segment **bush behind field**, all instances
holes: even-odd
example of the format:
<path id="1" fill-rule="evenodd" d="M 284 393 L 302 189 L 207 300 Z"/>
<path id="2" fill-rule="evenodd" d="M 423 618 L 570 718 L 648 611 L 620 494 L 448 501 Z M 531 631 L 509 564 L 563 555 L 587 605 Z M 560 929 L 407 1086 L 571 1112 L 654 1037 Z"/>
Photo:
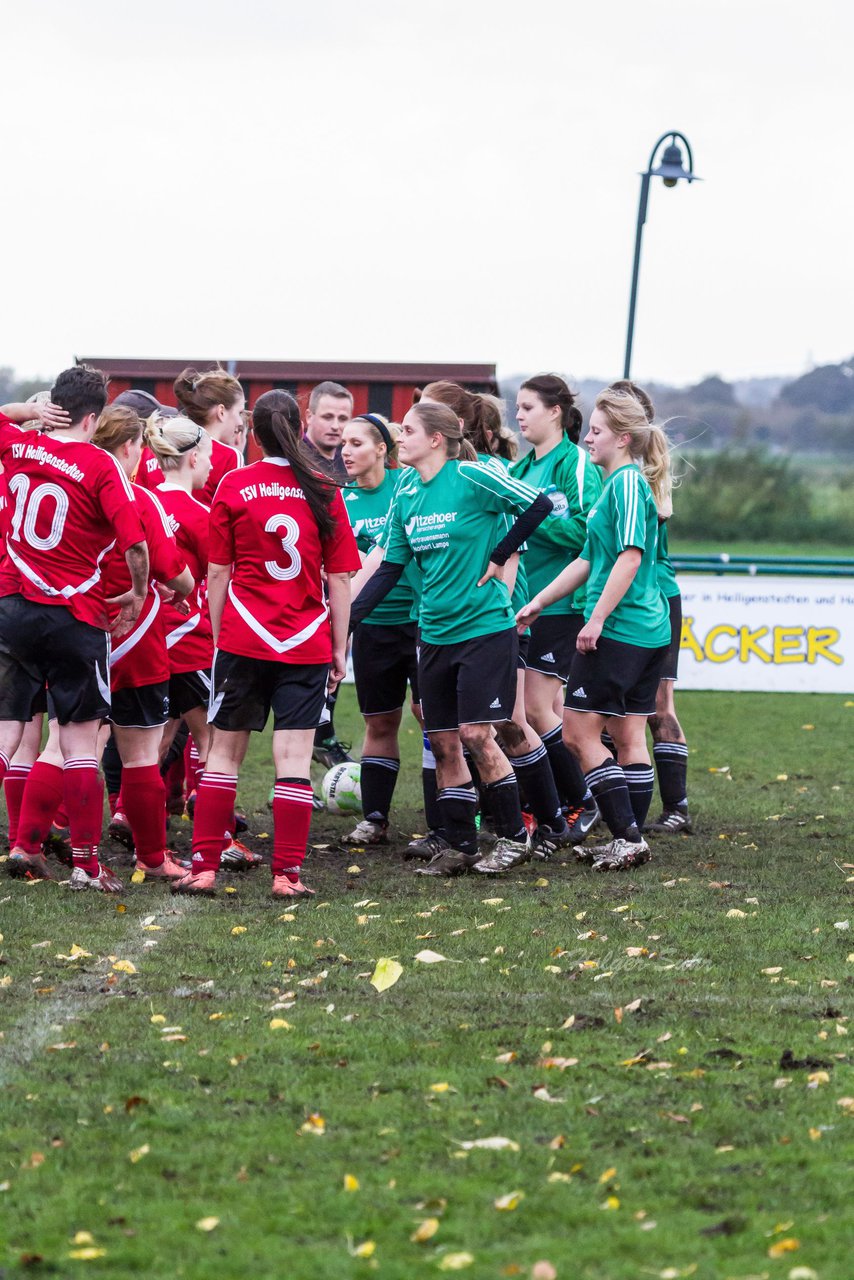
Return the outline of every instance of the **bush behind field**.
<path id="1" fill-rule="evenodd" d="M 756 448 L 744 448 L 715 453 L 685 453 L 675 458 L 675 470 L 680 479 L 674 503 L 680 539 L 704 539 L 803 542 L 813 544 L 851 544 L 854 548 L 854 469 L 794 464 L 791 459 Z"/>

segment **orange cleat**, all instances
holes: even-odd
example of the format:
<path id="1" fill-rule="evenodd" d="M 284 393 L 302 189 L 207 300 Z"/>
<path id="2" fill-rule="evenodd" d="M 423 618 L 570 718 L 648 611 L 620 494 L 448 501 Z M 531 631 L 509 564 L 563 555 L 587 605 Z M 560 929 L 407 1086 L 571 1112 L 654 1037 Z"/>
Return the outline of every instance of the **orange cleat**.
<path id="1" fill-rule="evenodd" d="M 137 858 L 137 867 L 145 873 L 146 879 L 154 879 L 158 878 L 169 879 L 178 879 L 183 878 L 188 874 L 187 869 L 173 860 L 170 853 L 166 850 L 162 862 L 155 866 L 148 866 Z"/>
<path id="2" fill-rule="evenodd" d="M 216 873 L 212 871 L 201 871 L 197 873 L 190 872 L 183 874 L 181 879 L 173 880 L 171 887 L 173 893 L 185 893 L 190 895 L 209 896 L 216 896 Z"/>
<path id="3" fill-rule="evenodd" d="M 273 875 L 272 895 L 277 898 L 301 899 L 315 896 L 315 891 L 304 885 L 299 879 L 294 883 L 284 874 Z"/>
<path id="4" fill-rule="evenodd" d="M 45 857 L 41 854 L 29 854 L 19 847 L 14 847 L 10 853 L 7 865 L 8 873 L 14 877 L 29 879 L 41 879 L 52 880 L 56 878 L 51 871 Z"/>

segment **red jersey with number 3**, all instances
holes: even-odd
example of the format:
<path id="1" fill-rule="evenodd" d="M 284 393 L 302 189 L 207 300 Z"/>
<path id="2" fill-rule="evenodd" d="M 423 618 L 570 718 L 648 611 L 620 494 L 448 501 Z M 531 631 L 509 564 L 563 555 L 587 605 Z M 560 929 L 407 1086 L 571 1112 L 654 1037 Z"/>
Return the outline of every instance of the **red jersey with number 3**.
<path id="1" fill-rule="evenodd" d="M 170 673 L 164 621 L 165 606 L 154 582 L 165 583 L 179 575 L 187 565 L 170 530 L 165 512 L 154 495 L 134 484 L 133 489 L 148 547 L 150 576 L 149 591 L 142 609 L 131 631 L 113 643 L 110 662 L 111 690 L 141 687 L 168 680 Z M 131 578 L 124 558 L 115 548 L 104 561 L 104 585 L 107 598 L 119 596 L 131 588 Z"/>
<path id="2" fill-rule="evenodd" d="M 163 609 L 170 669 L 174 674 L 210 669 L 213 658 L 213 641 L 205 588 L 207 575 L 210 513 L 205 505 L 179 486 L 166 482 L 158 488 L 156 496 L 166 514 L 167 523 L 188 566 L 196 584 L 187 601 L 190 607 L 190 615 L 183 614 L 167 603 Z"/>
<path id="3" fill-rule="evenodd" d="M 103 585 L 103 560 L 115 546 L 122 553 L 145 538 L 131 488 L 115 457 L 91 444 L 58 434 L 23 430 L 0 414 L 0 456 L 7 479 L 7 557 L 0 575 L 0 595 L 19 593 L 35 603 L 67 607 L 80 621 L 106 630 L 108 624 Z"/>
<path id="4" fill-rule="evenodd" d="M 362 564 L 340 493 L 335 494 L 330 508 L 337 527 L 332 537 L 322 539 L 303 490 L 286 460 L 269 457 L 226 476 L 219 484 L 211 514 L 210 563 L 232 566 L 217 648 L 238 655 L 295 664 L 323 664 L 331 660 L 331 629 L 320 569 L 332 574 L 356 572 Z"/>

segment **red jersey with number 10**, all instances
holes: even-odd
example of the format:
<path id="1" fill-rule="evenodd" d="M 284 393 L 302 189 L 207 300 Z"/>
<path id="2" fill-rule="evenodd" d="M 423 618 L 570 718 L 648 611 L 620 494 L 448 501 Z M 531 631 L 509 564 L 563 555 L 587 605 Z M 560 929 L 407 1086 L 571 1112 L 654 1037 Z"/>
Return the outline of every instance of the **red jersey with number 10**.
<path id="1" fill-rule="evenodd" d="M 115 545 L 122 554 L 145 539 L 131 487 L 115 458 L 92 444 L 59 434 L 24 430 L 0 414 L 0 454 L 7 482 L 6 537 L 7 556 L 0 578 L 0 595 L 19 594 L 39 604 L 66 606 L 81 621 L 107 630 L 108 622 L 104 601 L 102 561 Z"/>
<path id="2" fill-rule="evenodd" d="M 267 458 L 227 475 L 220 481 L 211 513 L 210 563 L 232 566 L 217 648 L 238 655 L 295 664 L 321 664 L 331 661 L 331 627 L 321 579 L 321 568 L 331 574 L 356 572 L 362 565 L 340 492 L 335 494 L 330 509 L 337 525 L 334 535 L 323 540 L 304 494 L 289 464 L 284 459 Z"/>

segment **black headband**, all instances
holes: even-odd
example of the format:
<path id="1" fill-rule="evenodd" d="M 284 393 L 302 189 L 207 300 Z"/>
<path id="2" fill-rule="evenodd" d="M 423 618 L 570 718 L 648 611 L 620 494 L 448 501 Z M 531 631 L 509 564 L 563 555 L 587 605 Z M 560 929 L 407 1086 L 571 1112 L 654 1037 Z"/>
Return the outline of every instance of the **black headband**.
<path id="1" fill-rule="evenodd" d="M 178 448 L 178 453 L 183 454 L 188 452 L 195 448 L 199 445 L 204 434 L 204 428 L 200 426 L 198 428 L 198 433 L 194 441 Z"/>
<path id="2" fill-rule="evenodd" d="M 369 423 L 378 430 L 390 454 L 394 447 L 394 443 L 386 425 L 380 416 L 372 413 L 364 413 L 357 416 L 353 421 L 363 420 Z"/>

